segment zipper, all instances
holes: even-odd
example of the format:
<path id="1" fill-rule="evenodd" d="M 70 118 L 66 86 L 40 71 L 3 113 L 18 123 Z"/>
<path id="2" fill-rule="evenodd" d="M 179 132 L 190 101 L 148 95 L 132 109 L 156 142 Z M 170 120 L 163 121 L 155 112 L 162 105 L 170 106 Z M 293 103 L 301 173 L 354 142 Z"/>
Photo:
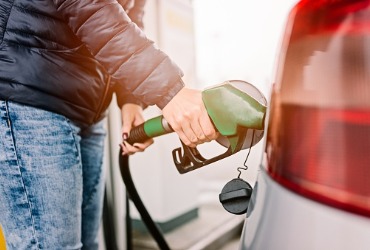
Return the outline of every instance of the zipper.
<path id="1" fill-rule="evenodd" d="M 111 75 L 108 75 L 108 80 L 104 90 L 104 93 L 102 99 L 95 116 L 93 120 L 93 123 L 95 123 L 98 119 L 100 116 L 103 106 L 109 90 L 111 78 Z"/>

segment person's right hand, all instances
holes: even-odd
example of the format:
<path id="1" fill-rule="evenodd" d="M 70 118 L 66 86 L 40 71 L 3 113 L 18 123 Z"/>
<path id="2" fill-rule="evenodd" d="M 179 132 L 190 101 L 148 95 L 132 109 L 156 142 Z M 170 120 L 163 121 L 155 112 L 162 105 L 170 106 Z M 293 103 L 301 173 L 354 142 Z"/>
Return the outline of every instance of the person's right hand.
<path id="1" fill-rule="evenodd" d="M 171 126 L 173 130 L 177 133 L 184 144 L 190 147 L 194 147 L 199 144 L 213 140 L 217 138 L 219 134 L 215 129 L 204 105 L 202 98 L 201 91 L 187 88 L 183 88 L 173 98 L 162 110 L 163 115 L 166 120 Z"/>

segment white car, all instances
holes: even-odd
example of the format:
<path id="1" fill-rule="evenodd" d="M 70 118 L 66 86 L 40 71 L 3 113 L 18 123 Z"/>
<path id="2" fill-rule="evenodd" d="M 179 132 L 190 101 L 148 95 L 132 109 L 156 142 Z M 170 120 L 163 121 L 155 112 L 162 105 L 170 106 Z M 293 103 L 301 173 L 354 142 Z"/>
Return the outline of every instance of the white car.
<path id="1" fill-rule="evenodd" d="M 240 249 L 267 250 L 271 249 L 286 250 L 322 249 L 327 250 L 351 250 L 370 249 L 370 0 L 302 0 L 295 5 L 289 16 L 278 61 L 276 79 L 272 89 L 264 155 L 256 184 L 250 202 L 240 244 Z"/>

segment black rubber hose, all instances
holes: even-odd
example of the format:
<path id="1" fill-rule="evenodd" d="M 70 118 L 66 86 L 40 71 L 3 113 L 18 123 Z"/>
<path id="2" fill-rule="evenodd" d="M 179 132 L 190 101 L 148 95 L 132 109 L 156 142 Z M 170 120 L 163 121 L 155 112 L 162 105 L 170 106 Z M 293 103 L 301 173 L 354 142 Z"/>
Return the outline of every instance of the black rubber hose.
<path id="1" fill-rule="evenodd" d="M 129 250 L 133 250 L 132 237 L 132 226 L 130 212 L 129 196 L 127 192 L 126 193 L 126 219 L 125 217 L 126 225 L 126 249 Z M 107 249 L 109 249 L 108 247 Z"/>
<path id="2" fill-rule="evenodd" d="M 114 228 L 114 222 L 112 214 L 112 208 L 110 205 L 108 201 L 107 192 L 107 187 L 105 187 L 104 201 L 103 212 L 103 228 L 105 243 L 105 248 L 108 249 L 114 250 L 118 250 L 117 243 L 117 241 Z"/>
<path id="3" fill-rule="evenodd" d="M 159 249 L 164 250 L 170 250 L 170 249 L 165 239 L 163 234 L 157 224 L 153 220 L 150 215 L 143 203 L 137 191 L 132 179 L 131 173 L 129 167 L 129 157 L 126 155 L 122 157 L 122 152 L 120 149 L 119 156 L 119 163 L 121 175 L 126 187 L 126 191 L 129 195 L 129 197 L 133 202 L 135 206 L 140 214 L 141 218 L 149 231 L 158 245 Z"/>

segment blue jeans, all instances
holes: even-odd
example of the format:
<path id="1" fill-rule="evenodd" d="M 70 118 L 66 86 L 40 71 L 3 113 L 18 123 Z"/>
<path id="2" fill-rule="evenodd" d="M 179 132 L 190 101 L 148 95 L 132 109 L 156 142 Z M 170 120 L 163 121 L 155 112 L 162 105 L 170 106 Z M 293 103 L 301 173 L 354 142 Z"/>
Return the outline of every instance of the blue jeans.
<path id="1" fill-rule="evenodd" d="M 19 250 L 24 249 L 98 249 L 97 236 L 101 219 L 104 184 L 104 173 L 102 166 L 105 133 L 102 122 L 87 128 L 82 129 L 61 115 L 8 101 L 0 101 L 0 221 L 7 243 L 7 248 Z"/>

